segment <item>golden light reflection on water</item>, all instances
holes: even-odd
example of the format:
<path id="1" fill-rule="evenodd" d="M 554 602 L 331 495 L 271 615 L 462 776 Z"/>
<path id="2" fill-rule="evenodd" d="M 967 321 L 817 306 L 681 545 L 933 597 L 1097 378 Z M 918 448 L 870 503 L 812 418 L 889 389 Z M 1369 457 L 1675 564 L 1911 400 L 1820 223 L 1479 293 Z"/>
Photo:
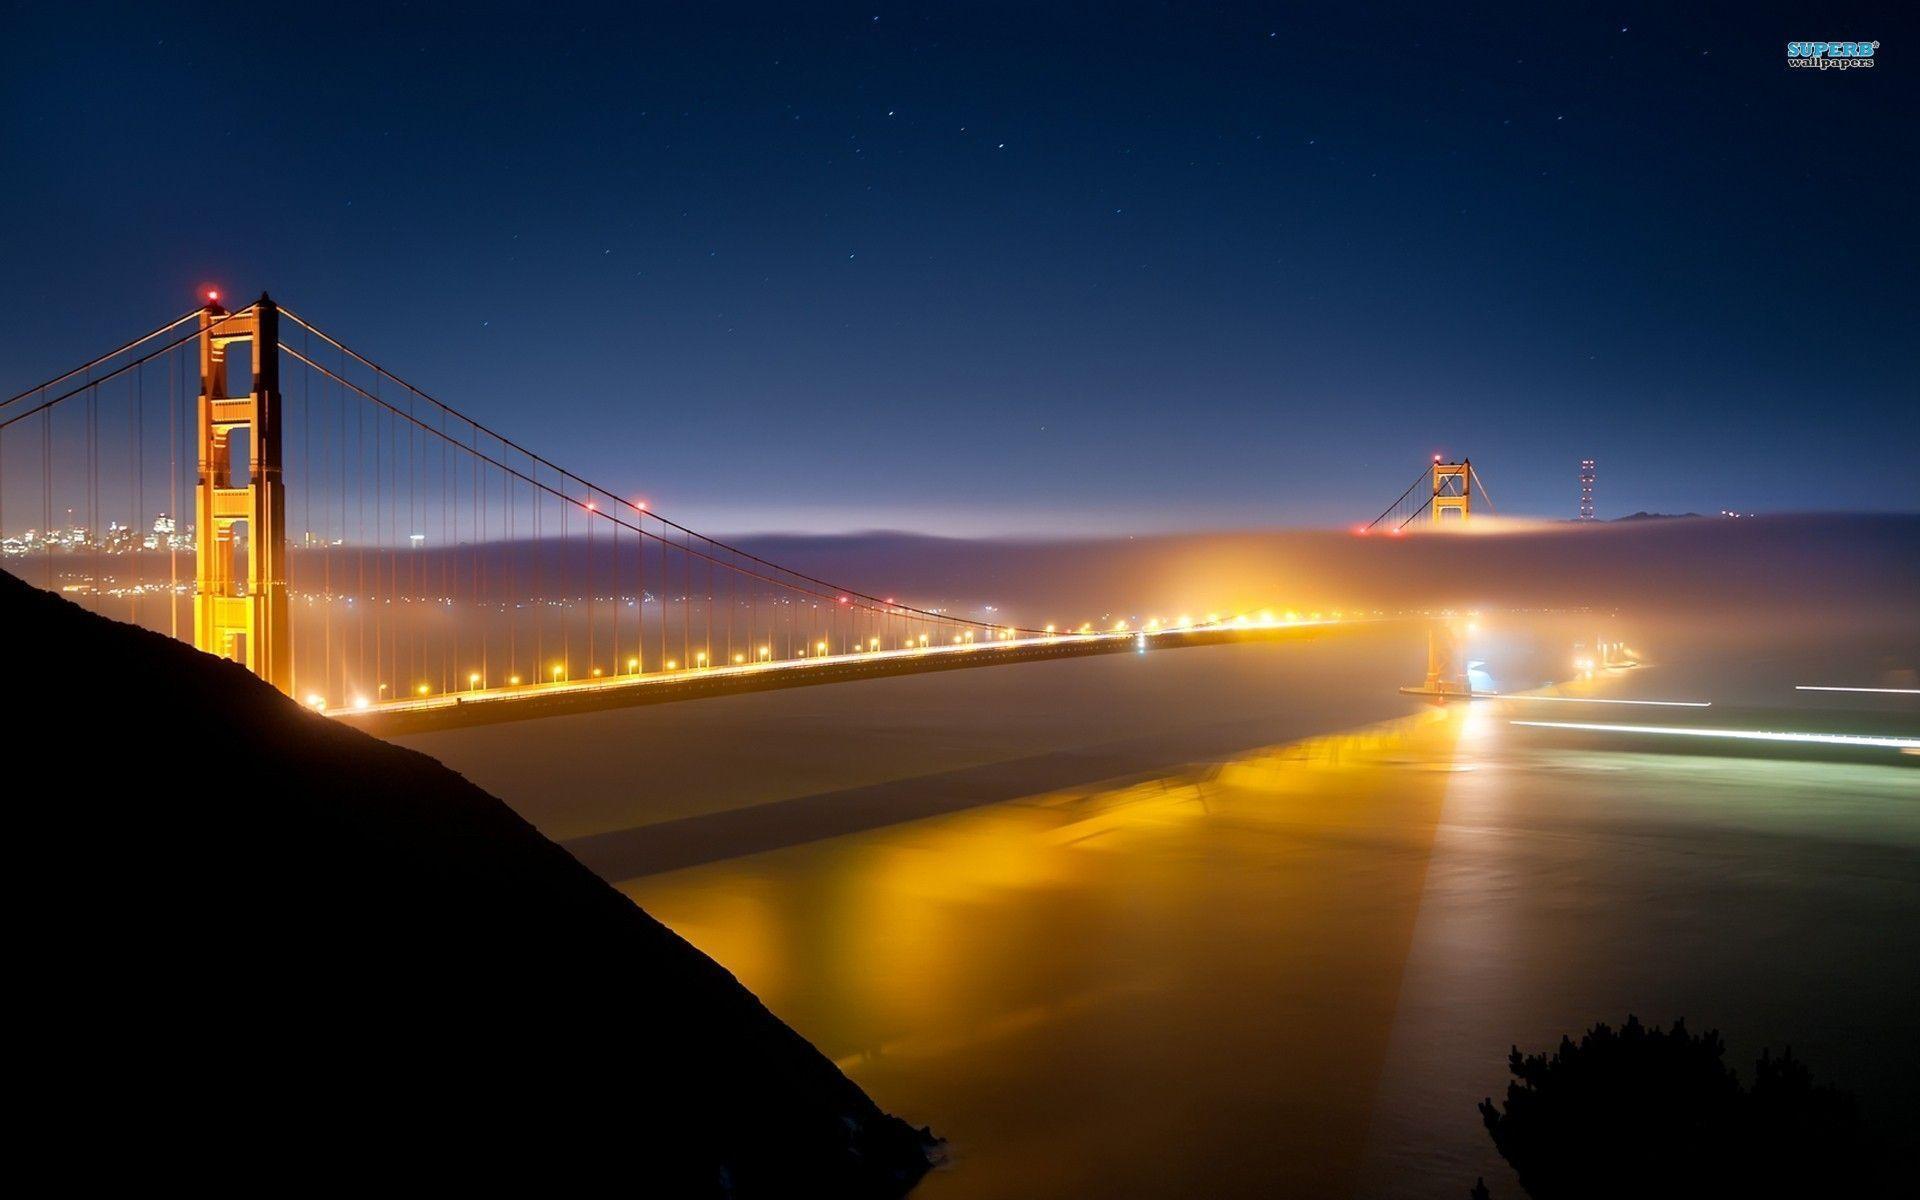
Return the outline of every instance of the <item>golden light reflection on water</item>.
<path id="1" fill-rule="evenodd" d="M 1069 789 L 632 881 L 624 890 L 730 970 L 888 1107 L 951 1138 L 955 1164 L 924 1183 L 919 1195 L 1277 1194 L 1349 1187 L 1358 1160 L 1442 799 L 1473 710 L 1457 707 L 1149 777 Z"/>

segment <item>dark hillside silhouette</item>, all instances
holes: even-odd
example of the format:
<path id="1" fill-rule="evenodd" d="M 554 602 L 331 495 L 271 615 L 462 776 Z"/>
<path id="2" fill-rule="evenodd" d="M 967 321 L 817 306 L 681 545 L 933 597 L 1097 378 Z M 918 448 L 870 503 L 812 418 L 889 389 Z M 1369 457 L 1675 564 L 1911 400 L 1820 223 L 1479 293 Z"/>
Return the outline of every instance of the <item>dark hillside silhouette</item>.
<path id="1" fill-rule="evenodd" d="M 1644 1026 L 1631 1015 L 1619 1030 L 1600 1022 L 1575 1042 L 1565 1036 L 1553 1054 L 1524 1055 L 1514 1047 L 1508 1063 L 1513 1076 L 1503 1105 L 1485 1100 L 1479 1110 L 1497 1148 L 1533 1200 L 1597 1200 L 1602 1197 L 1807 1196 L 1874 1196 L 1880 1165 L 1850 1095 L 1813 1084 L 1808 1068 L 1790 1055 L 1762 1054 L 1751 1089 L 1723 1062 L 1724 1046 L 1717 1032 L 1694 1035 L 1677 1019 L 1670 1030 Z M 1472 1190 L 1478 1200 L 1490 1194 L 1483 1181 Z"/>
<path id="2" fill-rule="evenodd" d="M 767 1011 L 725 971 L 582 867 L 505 806 L 437 763 L 302 710 L 241 669 L 157 635 L 102 619 L 0 572 L 0 621 L 9 644 L 7 808 L 14 879 L 12 1071 L 20 1146 L 64 1178 L 111 1182 L 169 1179 L 279 1187 L 318 1179 L 425 1183 L 597 1180 L 631 1196 L 899 1195 L 925 1170 L 929 1140 L 880 1110 L 826 1058 Z"/>

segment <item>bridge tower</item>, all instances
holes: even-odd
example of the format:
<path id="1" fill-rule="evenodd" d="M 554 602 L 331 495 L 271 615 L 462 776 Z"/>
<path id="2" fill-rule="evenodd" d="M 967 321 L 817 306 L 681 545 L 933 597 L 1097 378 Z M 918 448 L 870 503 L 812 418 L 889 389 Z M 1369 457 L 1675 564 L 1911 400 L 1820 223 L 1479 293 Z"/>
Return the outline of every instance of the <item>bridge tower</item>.
<path id="1" fill-rule="evenodd" d="M 1433 462 L 1431 475 L 1432 493 L 1430 508 L 1432 525 L 1439 525 L 1453 514 L 1463 523 L 1471 517 L 1472 470 L 1469 458 L 1458 462 L 1441 462 L 1437 456 Z"/>
<path id="2" fill-rule="evenodd" d="M 284 693 L 292 692 L 291 647 L 286 574 L 286 542 L 279 378 L 278 309 L 264 292 L 256 304 L 233 314 L 210 302 L 200 315 L 201 390 L 198 408 L 198 481 L 196 491 L 196 591 L 194 599 L 194 644 L 198 649 L 240 662 Z M 246 395 L 229 395 L 228 362 L 230 347 L 243 341 L 251 345 L 251 384 Z M 236 533 L 243 524 L 246 530 L 244 579 L 236 568 Z"/>
<path id="3" fill-rule="evenodd" d="M 1450 621 L 1444 619 L 1430 627 L 1428 643 L 1428 666 L 1422 693 L 1441 697 L 1471 695 L 1471 687 L 1461 657 L 1457 634 Z"/>

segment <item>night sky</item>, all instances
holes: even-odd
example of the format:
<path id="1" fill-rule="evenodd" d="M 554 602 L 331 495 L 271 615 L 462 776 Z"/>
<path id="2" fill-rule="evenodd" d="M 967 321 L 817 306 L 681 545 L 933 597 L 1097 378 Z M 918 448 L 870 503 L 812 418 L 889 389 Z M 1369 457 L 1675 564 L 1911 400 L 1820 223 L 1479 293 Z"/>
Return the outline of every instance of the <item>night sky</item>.
<path id="1" fill-rule="evenodd" d="M 1920 492 L 1920 240 L 1915 221 L 1919 38 L 1898 8 L 1722 6 L 1701 17 L 1650 6 L 1356 6 L 787 4 L 659 7 L 378 5 L 369 8 L 7 5 L 0 9 L 0 392 L 11 393 L 190 307 L 197 286 L 274 297 L 476 417 L 699 528 L 1042 534 L 1365 522 L 1437 452 L 1472 455 L 1503 512 L 1573 516 L 1578 458 L 1599 460 L 1599 512 L 1915 508 Z M 1873 70 L 1788 71 L 1788 39 L 1882 40 Z"/>

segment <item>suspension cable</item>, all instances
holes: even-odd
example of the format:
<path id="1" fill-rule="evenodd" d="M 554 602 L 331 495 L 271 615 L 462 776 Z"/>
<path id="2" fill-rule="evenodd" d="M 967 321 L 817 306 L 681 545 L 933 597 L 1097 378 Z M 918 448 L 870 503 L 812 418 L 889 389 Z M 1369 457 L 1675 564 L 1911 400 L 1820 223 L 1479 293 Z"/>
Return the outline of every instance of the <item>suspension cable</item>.
<path id="1" fill-rule="evenodd" d="M 1364 528 L 1369 532 L 1393 514 L 1421 483 L 1427 480 L 1427 473 L 1423 470 L 1399 497 L 1385 508 L 1386 509 Z M 1403 521 L 1397 528 L 1404 527 L 1407 521 Z"/>
<path id="2" fill-rule="evenodd" d="M 1495 506 L 1491 499 L 1490 495 L 1485 487 L 1484 482 L 1475 468 L 1474 469 L 1469 462 L 1468 466 L 1473 482 L 1478 485 L 1482 496 L 1490 510 L 1495 510 Z"/>
<path id="3" fill-rule="evenodd" d="M 1 410 L 23 399 L 66 381 L 120 355 L 132 350 L 166 333 L 199 315 L 205 309 L 195 309 L 119 347 L 38 385 L 24 390 L 0 403 Z"/>
<path id="4" fill-rule="evenodd" d="M 281 313 L 369 368 L 511 449 L 598 494 L 625 504 L 618 492 L 592 482 L 461 413 L 319 329 L 283 306 Z M 702 540 L 713 547 L 737 554 L 762 566 L 824 588 L 868 602 L 878 611 L 895 609 L 937 620 L 988 630 L 1012 628 L 1024 633 L 1045 632 L 951 616 L 888 601 L 878 596 L 847 588 L 766 559 L 747 550 L 693 530 L 648 508 L 645 514 L 665 525 Z"/>
<path id="5" fill-rule="evenodd" d="M 186 344 L 201 336 L 202 331 L 198 329 L 138 358 L 129 361 L 100 376 L 40 404 L 0 419 L 0 431 L 24 419 L 49 409 L 68 399 L 92 389 Z M 224 323 L 251 312 L 250 306 L 214 320 L 208 331 Z"/>
<path id="6" fill-rule="evenodd" d="M 704 560 L 710 564 L 815 598 L 838 602 L 843 596 L 869 601 L 855 606 L 869 612 L 906 612 L 937 622 L 988 630 L 1013 629 L 1017 632 L 1039 634 L 1045 631 L 989 623 L 885 601 L 841 588 L 748 554 L 739 552 L 761 565 L 831 590 L 821 592 L 776 576 L 763 574 L 722 560 L 717 554 L 694 549 L 690 543 L 676 546 L 680 553 Z M 646 538 L 669 544 L 666 536 L 629 521 L 615 510 L 591 507 L 564 491 L 480 450 L 464 446 L 449 437 L 445 440 L 484 462 L 573 507 L 587 507 L 590 513 Z M 393 415 L 438 437 L 446 437 L 433 426 L 320 364 L 283 342 L 281 351 Z M 649 512 L 650 516 L 720 551 L 732 548 Z M 611 493 L 557 467 L 559 474 L 609 498 Z M 548 461 L 529 454 L 543 465 L 552 466 Z"/>

